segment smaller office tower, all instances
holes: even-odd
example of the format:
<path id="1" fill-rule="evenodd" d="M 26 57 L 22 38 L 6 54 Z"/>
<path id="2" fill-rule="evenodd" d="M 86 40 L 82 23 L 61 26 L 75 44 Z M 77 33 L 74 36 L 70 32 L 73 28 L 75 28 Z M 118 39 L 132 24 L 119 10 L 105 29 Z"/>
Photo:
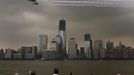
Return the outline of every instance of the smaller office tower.
<path id="1" fill-rule="evenodd" d="M 38 42 L 38 52 L 42 52 L 46 50 L 47 50 L 47 48 L 48 40 L 47 35 L 39 35 Z"/>
<path id="2" fill-rule="evenodd" d="M 60 35 L 56 35 L 55 39 L 54 37 L 54 41 L 55 41 L 57 45 L 57 49 L 55 50 L 60 51 L 62 51 L 62 40 Z"/>
<path id="3" fill-rule="evenodd" d="M 71 37 L 68 44 L 68 54 L 70 59 L 73 59 L 77 57 L 76 54 L 77 50 L 77 46 L 76 39 L 73 37 Z"/>
<path id="4" fill-rule="evenodd" d="M 114 50 L 115 46 L 114 48 L 114 43 L 110 41 L 106 42 L 106 55 L 105 53 L 107 59 L 108 58 L 113 58 L 115 56 L 113 54 Z"/>
<path id="5" fill-rule="evenodd" d="M 93 54 L 94 52 L 94 57 L 95 59 L 100 58 L 104 58 L 105 56 L 105 46 L 104 41 L 100 40 L 96 40 L 95 42 L 94 40 L 94 50 Z"/>
<path id="6" fill-rule="evenodd" d="M 87 59 L 92 59 L 93 57 L 92 44 L 92 42 L 91 37 L 89 33 L 86 33 L 84 36 L 84 44 L 85 54 Z"/>

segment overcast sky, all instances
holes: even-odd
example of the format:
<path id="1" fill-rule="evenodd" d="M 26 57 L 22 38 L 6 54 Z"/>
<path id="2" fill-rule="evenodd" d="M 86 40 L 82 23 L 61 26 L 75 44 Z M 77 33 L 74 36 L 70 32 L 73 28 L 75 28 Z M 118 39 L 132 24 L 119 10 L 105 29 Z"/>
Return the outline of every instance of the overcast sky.
<path id="1" fill-rule="evenodd" d="M 115 42 L 116 44 L 121 41 L 125 44 L 134 47 L 134 8 L 132 7 L 97 7 L 93 6 L 85 7 L 75 6 L 77 7 L 69 6 L 63 6 L 45 5 L 41 5 L 35 6 L 33 5 L 29 2 L 25 0 L 0 0 L 0 47 L 3 48 L 11 48 L 16 49 L 22 46 L 26 46 L 37 45 L 37 38 L 39 34 L 47 34 L 49 38 L 49 43 L 55 35 L 58 34 L 58 23 L 59 19 L 64 18 L 67 22 L 67 39 L 72 36 L 75 36 L 80 47 L 83 43 L 83 37 L 84 33 L 89 32 L 91 35 L 93 40 L 96 40 L 101 39 L 105 41 L 110 40 Z"/>

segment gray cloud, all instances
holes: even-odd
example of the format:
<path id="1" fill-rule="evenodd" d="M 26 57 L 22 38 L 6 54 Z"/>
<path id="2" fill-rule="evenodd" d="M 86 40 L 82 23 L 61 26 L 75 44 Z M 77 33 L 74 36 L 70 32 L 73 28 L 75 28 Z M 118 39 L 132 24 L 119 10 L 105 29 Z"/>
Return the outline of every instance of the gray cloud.
<path id="1" fill-rule="evenodd" d="M 134 16 L 134 8 L 122 7 L 73 7 L 69 6 L 67 7 L 63 6 L 45 5 L 34 6 L 29 2 L 25 0 L 1 0 L 0 3 L 0 43 L 1 47 L 6 48 L 10 47 L 13 48 L 17 48 L 21 46 L 30 45 L 36 45 L 37 41 L 37 38 L 38 34 L 48 34 L 49 40 L 50 41 L 58 32 L 58 20 L 61 18 L 65 18 L 67 21 L 67 32 L 68 38 L 71 36 L 76 36 L 78 40 L 82 40 L 77 42 L 81 45 L 82 45 L 83 39 L 83 34 L 87 32 L 91 33 L 93 39 L 99 39 L 108 40 L 108 39 L 116 42 L 122 41 L 128 45 L 134 46 L 134 39 L 133 41 L 134 35 L 134 24 L 134 20 L 133 22 Z"/>

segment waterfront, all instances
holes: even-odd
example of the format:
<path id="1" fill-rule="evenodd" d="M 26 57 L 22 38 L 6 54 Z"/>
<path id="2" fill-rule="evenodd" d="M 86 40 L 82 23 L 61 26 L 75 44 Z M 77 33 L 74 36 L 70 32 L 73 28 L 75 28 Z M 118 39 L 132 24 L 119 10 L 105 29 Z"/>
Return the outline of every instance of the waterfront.
<path id="1" fill-rule="evenodd" d="M 0 75 L 12 75 L 16 72 L 19 72 L 20 74 L 21 75 L 28 75 L 28 71 L 29 69 L 36 70 L 37 74 L 38 75 L 52 75 L 54 67 L 55 68 L 59 68 L 60 75 L 69 75 L 69 72 L 72 72 L 73 74 L 74 75 L 89 75 L 89 72 L 91 72 L 95 74 L 96 75 L 114 75 L 116 73 L 121 73 L 123 75 L 134 75 L 134 61 L 130 60 L 132 61 L 0 61 Z"/>

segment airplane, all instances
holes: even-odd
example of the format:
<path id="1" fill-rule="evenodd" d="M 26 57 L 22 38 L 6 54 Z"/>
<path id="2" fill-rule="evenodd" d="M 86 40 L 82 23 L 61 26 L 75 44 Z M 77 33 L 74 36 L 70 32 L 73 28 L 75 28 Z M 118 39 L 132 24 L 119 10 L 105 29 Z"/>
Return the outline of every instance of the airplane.
<path id="1" fill-rule="evenodd" d="M 33 3 L 33 5 L 38 5 L 39 3 L 35 0 L 27 0 Z"/>

